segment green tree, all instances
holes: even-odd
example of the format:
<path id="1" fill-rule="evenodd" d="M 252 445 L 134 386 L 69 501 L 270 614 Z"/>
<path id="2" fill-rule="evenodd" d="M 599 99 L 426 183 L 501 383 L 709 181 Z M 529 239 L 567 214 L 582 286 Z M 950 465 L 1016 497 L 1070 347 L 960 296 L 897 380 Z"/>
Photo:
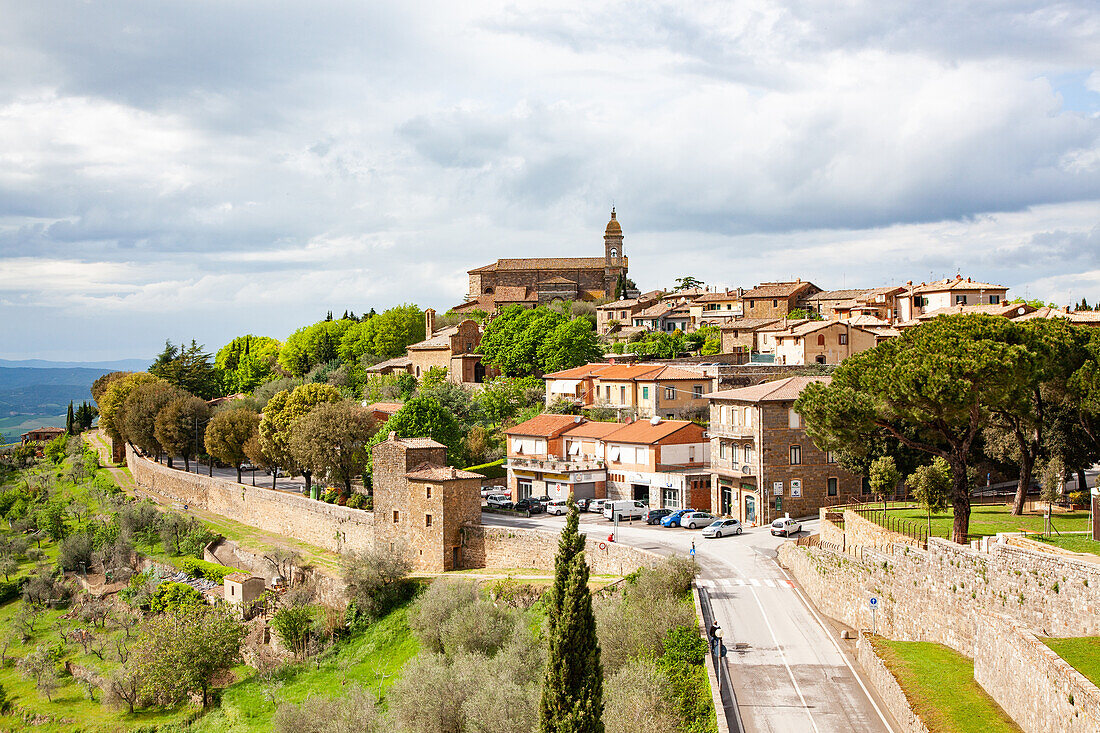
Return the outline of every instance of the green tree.
<path id="1" fill-rule="evenodd" d="M 224 385 L 227 392 L 236 393 L 250 393 L 257 387 L 275 374 L 281 345 L 276 339 L 248 334 L 234 339 L 216 352 L 214 364 L 223 373 Z"/>
<path id="2" fill-rule="evenodd" d="M 388 309 L 384 312 L 352 325 L 340 338 L 338 348 L 339 358 L 345 362 L 357 362 L 364 358 L 371 363 L 403 355 L 409 345 L 419 342 L 431 335 L 425 333 L 425 314 L 417 305 L 405 304 Z"/>
<path id="3" fill-rule="evenodd" d="M 919 466 L 914 473 L 909 476 L 907 481 L 917 502 L 926 510 L 928 518 L 928 536 L 932 535 L 931 522 L 931 514 L 946 511 L 949 505 L 948 501 L 952 483 L 951 470 L 946 461 L 941 457 L 936 457 L 931 464 Z"/>
<path id="4" fill-rule="evenodd" d="M 211 363 L 212 355 L 204 351 L 204 346 L 199 344 L 193 339 L 188 347 L 176 346 L 166 340 L 165 348 L 150 367 L 148 372 L 185 391 L 205 399 L 210 399 L 222 393 L 222 385 L 221 372 Z"/>
<path id="5" fill-rule="evenodd" d="M 116 381 L 132 374 L 132 372 L 122 371 L 116 371 L 107 373 L 97 378 L 90 387 L 90 391 L 95 402 L 100 402 L 103 395 L 112 383 Z"/>
<path id="6" fill-rule="evenodd" d="M 676 284 L 675 291 L 680 291 L 699 288 L 703 287 L 705 283 L 701 280 L 692 276 L 685 276 L 675 280 Z"/>
<path id="7" fill-rule="evenodd" d="M 339 355 L 339 345 L 344 335 L 356 322 L 349 319 L 324 320 L 299 329 L 288 337 L 278 356 L 279 365 L 287 372 L 296 377 L 303 377 L 316 366 L 336 359 Z"/>
<path id="8" fill-rule="evenodd" d="M 73 401 L 70 401 L 68 405 L 66 417 L 66 435 L 74 435 L 76 432 L 76 425 Z"/>
<path id="9" fill-rule="evenodd" d="M 793 320 L 796 319 L 807 319 L 813 321 L 822 321 L 823 317 L 816 311 L 809 309 L 797 308 L 792 310 L 788 314 L 788 318 Z"/>
<path id="10" fill-rule="evenodd" d="M 481 417 L 490 425 L 498 426 L 513 418 L 523 409 L 542 404 L 545 398 L 545 382 L 537 377 L 531 376 L 520 378 L 499 377 L 486 381 L 481 389 L 474 396 L 474 400 Z"/>
<path id="11" fill-rule="evenodd" d="M 213 678 L 240 662 L 240 648 L 245 632 L 245 627 L 224 608 L 213 608 L 202 605 L 187 605 L 167 612 L 151 616 L 142 623 L 134 649 L 126 667 L 140 678 L 143 694 L 163 706 L 173 706 L 185 701 L 190 693 L 200 693 L 204 709 L 209 701 L 209 690 Z"/>
<path id="12" fill-rule="evenodd" d="M 893 456 L 883 456 L 876 459 L 871 463 L 869 473 L 869 482 L 871 490 L 884 504 L 884 512 L 886 508 L 887 496 L 895 491 L 902 477 Z"/>
<path id="13" fill-rule="evenodd" d="M 545 679 L 540 707 L 539 733 L 603 733 L 602 667 L 591 598 L 588 588 L 589 571 L 584 555 L 585 537 L 578 532 L 579 514 L 575 503 L 570 499 L 566 525 L 560 536 L 558 552 L 555 561 L 555 577 L 547 600 L 546 635 L 549 643 Z"/>
<path id="14" fill-rule="evenodd" d="M 154 381 L 135 387 L 126 398 L 119 419 L 125 439 L 140 449 L 146 454 L 158 458 L 164 451 L 163 446 L 157 441 L 155 433 L 156 418 L 160 411 L 171 401 L 189 396 L 177 387 L 158 378 Z"/>
<path id="15" fill-rule="evenodd" d="M 368 467 L 372 468 L 369 457 L 372 448 L 386 439 L 392 433 L 401 438 L 427 437 L 447 446 L 447 461 L 453 465 L 463 465 L 460 459 L 463 452 L 464 431 L 454 416 L 437 400 L 431 397 L 415 396 L 409 400 L 383 424 L 366 446 L 368 457 Z"/>
<path id="16" fill-rule="evenodd" d="M 794 408 L 806 418 L 807 431 L 820 449 L 844 449 L 857 454 L 876 437 L 885 434 L 918 451 L 944 458 L 951 468 L 953 482 L 951 496 L 954 513 L 953 539 L 966 544 L 970 512 L 968 467 L 974 456 L 976 439 L 993 406 L 1014 388 L 1021 363 L 1035 357 L 1024 346 L 1010 342 L 1006 332 L 1014 326 L 1005 318 L 982 315 L 938 317 L 868 351 L 849 357 L 835 370 L 831 383 L 815 382 L 805 387 Z"/>
<path id="17" fill-rule="evenodd" d="M 367 464 L 366 445 L 377 431 L 378 426 L 371 413 L 354 402 L 344 402 L 319 404 L 307 414 L 293 423 L 289 447 L 296 464 L 314 472 L 327 475 L 328 479 L 342 484 L 344 496 L 351 496 L 351 480 L 363 472 Z"/>
<path id="18" fill-rule="evenodd" d="M 190 470 L 190 459 L 197 454 L 203 443 L 204 432 L 210 415 L 210 408 L 204 400 L 193 396 L 184 396 L 173 399 L 161 409 L 156 418 L 154 432 L 157 441 L 169 456 L 181 456 L 185 462 L 185 470 Z"/>
<path id="19" fill-rule="evenodd" d="M 190 585 L 176 582 L 166 582 L 157 587 L 150 600 L 150 609 L 152 613 L 159 613 L 174 612 L 187 607 L 204 604 L 204 600 L 201 593 Z"/>
<path id="20" fill-rule="evenodd" d="M 519 305 L 511 305 L 500 310 L 495 318 L 486 325 L 477 351 L 482 354 L 484 363 L 498 368 L 507 376 L 525 376 L 544 372 L 544 361 L 539 355 L 539 347 L 559 326 L 568 322 L 567 315 L 545 307 L 526 309 Z M 557 344 L 568 346 L 569 340 L 567 332 L 563 332 Z"/>
<path id="21" fill-rule="evenodd" d="M 76 415 L 76 420 L 80 430 L 86 430 L 90 429 L 95 418 L 98 414 L 97 409 L 84 400 L 81 405 L 77 410 Z"/>
<path id="22" fill-rule="evenodd" d="M 308 495 L 312 485 L 312 469 L 298 465 L 294 458 L 290 446 L 293 423 L 303 417 L 320 404 L 340 402 L 342 398 L 338 390 L 331 386 L 311 383 L 299 386 L 292 391 L 279 392 L 271 398 L 265 406 L 259 426 L 260 441 L 264 452 L 277 465 L 301 472 L 306 481 L 305 491 Z"/>
<path id="23" fill-rule="evenodd" d="M 600 359 L 603 353 L 594 330 L 587 319 L 577 318 L 557 325 L 539 344 L 536 349 L 537 371 L 543 373 L 558 371 L 584 365 Z"/>
<path id="24" fill-rule="evenodd" d="M 241 466 L 248 458 L 244 446 L 250 438 L 258 434 L 260 416 L 250 410 L 242 408 L 235 408 L 222 411 L 214 415 L 207 427 L 204 438 L 204 443 L 208 454 L 220 461 L 235 467 L 237 475 L 237 483 L 241 482 Z"/>
<path id="25" fill-rule="evenodd" d="M 115 373 L 124 375 L 108 381 L 97 399 L 100 416 L 100 426 L 113 441 L 121 441 L 125 440 L 124 429 L 121 423 L 122 410 L 126 400 L 132 390 L 141 385 L 156 382 L 157 378 L 150 374 L 143 372 L 135 373 Z"/>
<path id="26" fill-rule="evenodd" d="M 314 613 L 312 607 L 305 605 L 300 606 L 284 605 L 279 608 L 272 617 L 271 626 L 285 646 L 293 651 L 296 656 L 301 657 L 305 655 L 314 621 Z"/>

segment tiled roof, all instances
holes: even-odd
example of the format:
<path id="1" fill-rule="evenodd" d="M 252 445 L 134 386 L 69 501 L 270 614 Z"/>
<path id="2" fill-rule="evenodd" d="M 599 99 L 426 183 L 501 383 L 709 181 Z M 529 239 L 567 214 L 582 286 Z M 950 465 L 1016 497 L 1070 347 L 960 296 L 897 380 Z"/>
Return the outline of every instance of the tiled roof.
<path id="1" fill-rule="evenodd" d="M 539 437 L 554 438 L 585 419 L 578 416 L 544 413 L 503 431 L 505 434 L 512 435 L 538 436 Z"/>
<path id="2" fill-rule="evenodd" d="M 812 322 L 808 319 L 787 319 L 778 321 L 770 326 L 764 326 L 758 329 L 760 331 L 776 332 L 789 330 L 793 328 L 808 323 Z M 813 321 L 812 323 L 823 323 L 821 322 Z"/>
<path id="3" fill-rule="evenodd" d="M 665 299 L 672 299 L 687 298 L 689 300 L 709 292 L 706 288 L 688 288 L 688 289 L 668 291 L 664 293 L 661 297 Z"/>
<path id="4" fill-rule="evenodd" d="M 1085 325 L 1100 325 L 1100 311 L 1068 311 L 1059 308 L 1047 306 L 1043 306 L 1028 314 L 1021 316 L 1016 320 L 1022 321 L 1040 318 L 1065 318 L 1074 324 Z"/>
<path id="5" fill-rule="evenodd" d="M 406 478 L 425 481 L 443 481 L 463 479 L 481 479 L 485 477 L 480 474 L 455 468 L 454 467 L 427 463 L 422 463 L 413 470 L 405 474 Z"/>
<path id="6" fill-rule="evenodd" d="M 709 379 L 699 372 L 669 366 L 640 364 L 622 365 L 608 365 L 596 375 L 600 381 L 629 381 L 702 380 Z"/>
<path id="7" fill-rule="evenodd" d="M 795 281 L 793 282 L 784 282 L 762 283 L 744 293 L 744 299 L 755 298 L 785 298 L 807 289 L 817 288 L 812 283 L 801 281 Z"/>
<path id="8" fill-rule="evenodd" d="M 427 437 L 415 437 L 413 438 L 396 438 L 396 440 L 411 448 L 446 448 L 445 445 Z"/>
<path id="9" fill-rule="evenodd" d="M 223 580 L 228 580 L 238 582 L 242 582 L 246 581 L 255 576 L 249 574 L 244 572 L 235 572 L 225 575 Z"/>
<path id="10" fill-rule="evenodd" d="M 368 372 L 379 371 L 384 369 L 406 367 L 410 365 L 412 360 L 407 356 L 402 356 L 380 362 L 364 369 Z"/>
<path id="11" fill-rule="evenodd" d="M 423 341 L 413 344 L 408 347 L 409 350 L 420 350 L 446 348 L 450 346 L 450 337 L 454 335 L 458 332 L 457 326 L 451 326 L 435 332 L 431 337 Z"/>
<path id="12" fill-rule="evenodd" d="M 937 309 L 917 316 L 919 321 L 926 321 L 941 315 L 982 314 L 1001 316 L 1010 318 L 1025 315 L 1035 309 L 1031 306 L 1021 303 L 1002 303 L 1000 304 L 985 304 L 955 305 Z"/>
<path id="13" fill-rule="evenodd" d="M 634 318 L 657 318 L 662 317 L 677 307 L 677 302 L 662 301 L 644 310 L 634 314 Z"/>
<path id="14" fill-rule="evenodd" d="M 610 366 L 610 364 L 602 363 L 593 363 L 543 375 L 543 380 L 556 379 L 581 379 L 597 373 Z"/>
<path id="15" fill-rule="evenodd" d="M 621 423 L 593 421 L 586 421 L 564 432 L 563 435 L 570 438 L 602 438 L 622 427 Z"/>
<path id="16" fill-rule="evenodd" d="M 831 381 L 831 377 L 823 376 L 804 376 L 802 377 L 790 377 L 743 388 L 719 391 L 704 396 L 710 399 L 733 400 L 752 402 L 779 401 L 794 401 L 806 386 L 813 382 L 822 382 L 827 384 Z"/>
<path id="17" fill-rule="evenodd" d="M 604 437 L 604 441 L 611 442 L 642 444 L 650 444 L 657 443 L 667 437 L 682 430 L 697 432 L 700 441 L 704 440 L 703 436 L 704 430 L 700 425 L 689 421 L 677 420 L 660 420 L 656 425 L 647 420 L 639 420 L 625 425 Z"/>
<path id="18" fill-rule="evenodd" d="M 862 314 L 846 321 L 851 325 L 869 329 L 884 328 L 890 326 L 889 322 L 868 314 Z"/>
<path id="19" fill-rule="evenodd" d="M 507 270 L 562 270 L 585 269 L 603 269 L 605 265 L 605 259 L 601 257 L 579 257 L 573 258 L 564 257 L 560 258 L 503 258 L 494 263 L 470 270 L 467 273 Z"/>
<path id="20" fill-rule="evenodd" d="M 721 331 L 744 330 L 756 330 L 779 322 L 781 319 L 771 318 L 743 318 L 727 324 L 720 326 Z"/>
<path id="21" fill-rule="evenodd" d="M 614 310 L 634 307 L 640 303 L 639 299 L 623 299 L 597 306 L 597 310 Z"/>
<path id="22" fill-rule="evenodd" d="M 917 294 L 958 290 L 985 290 L 1004 291 L 1008 289 L 1004 286 L 980 282 L 958 276 L 954 278 L 949 278 L 929 283 L 923 283 L 912 288 L 911 292 Z"/>
<path id="23" fill-rule="evenodd" d="M 698 303 L 721 301 L 740 300 L 741 296 L 735 291 L 728 291 L 724 292 L 710 292 L 704 293 L 696 297 L 693 302 Z"/>

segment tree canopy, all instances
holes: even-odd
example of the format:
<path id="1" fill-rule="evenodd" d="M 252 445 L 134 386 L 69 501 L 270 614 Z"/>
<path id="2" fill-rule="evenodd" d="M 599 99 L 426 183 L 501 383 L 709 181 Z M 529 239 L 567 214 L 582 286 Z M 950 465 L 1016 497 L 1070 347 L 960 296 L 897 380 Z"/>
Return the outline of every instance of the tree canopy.
<path id="1" fill-rule="evenodd" d="M 167 340 L 164 349 L 149 368 L 148 372 L 185 391 L 204 399 L 211 399 L 223 393 L 220 372 L 211 362 L 212 356 L 204 351 L 204 346 L 192 340 L 189 346 L 176 346 Z"/>
<path id="2" fill-rule="evenodd" d="M 158 456 L 165 451 L 156 438 L 155 432 L 156 416 L 172 400 L 186 396 L 182 390 L 160 379 L 154 381 L 139 385 L 130 392 L 125 401 L 120 416 L 121 432 L 126 440 L 139 448 L 148 455 Z"/>
<path id="3" fill-rule="evenodd" d="M 463 450 L 464 432 L 452 413 L 433 397 L 417 395 L 411 398 L 383 424 L 371 440 L 367 447 L 368 454 L 373 447 L 386 439 L 391 431 L 401 438 L 428 437 L 447 446 L 447 459 L 449 463 L 459 463 Z"/>
<path id="4" fill-rule="evenodd" d="M 208 424 L 204 439 L 205 446 L 209 455 L 234 467 L 237 473 L 237 481 L 241 482 L 241 466 L 249 458 L 244 446 L 257 433 L 261 417 L 250 410 L 242 408 L 236 408 L 221 411 L 214 415 Z"/>
<path id="5" fill-rule="evenodd" d="M 278 362 L 285 371 L 296 377 L 303 377 L 315 366 L 337 359 L 339 355 L 339 346 L 343 336 L 356 322 L 349 319 L 325 320 L 299 329 L 289 336 L 279 353 Z"/>
<path id="6" fill-rule="evenodd" d="M 138 386 L 155 382 L 157 378 L 144 372 L 114 374 L 123 374 L 106 382 L 97 400 L 100 414 L 100 425 L 113 440 L 120 441 L 124 439 L 125 429 L 121 421 L 124 404 L 130 393 Z"/>
<path id="7" fill-rule="evenodd" d="M 167 403 L 157 414 L 155 422 L 155 439 L 169 456 L 181 456 L 185 462 L 185 467 L 188 471 L 190 459 L 197 454 L 203 445 L 204 433 L 211 410 L 205 401 L 191 395 L 185 395 L 176 398 Z"/>
<path id="8" fill-rule="evenodd" d="M 364 358 L 371 362 L 381 361 L 403 355 L 409 345 L 426 339 L 424 313 L 417 305 L 405 304 L 389 309 L 364 321 L 352 325 L 343 335 L 339 344 L 339 358 L 346 362 L 356 362 Z"/>
<path id="9" fill-rule="evenodd" d="M 215 356 L 215 366 L 222 371 L 224 385 L 226 393 L 250 393 L 258 386 L 272 377 L 276 372 L 281 345 L 276 339 L 248 334 L 234 339 L 220 349 Z"/>
<path id="10" fill-rule="evenodd" d="M 312 480 L 312 470 L 297 464 L 290 447 L 293 423 L 308 413 L 316 406 L 326 402 L 335 403 L 342 399 L 338 390 L 331 386 L 311 383 L 299 386 L 292 391 L 283 391 L 276 394 L 265 405 L 259 427 L 261 445 L 265 454 L 278 465 L 300 471 L 305 476 L 308 491 Z"/>
<path id="11" fill-rule="evenodd" d="M 602 354 L 597 337 L 587 318 L 572 319 L 560 312 L 544 307 L 527 309 L 517 304 L 505 308 L 486 326 L 478 350 L 486 364 L 497 367 L 505 376 L 519 376 L 536 375 L 582 365 L 599 358 Z"/>
<path id="12" fill-rule="evenodd" d="M 364 471 L 367 464 L 366 445 L 375 434 L 378 426 L 371 413 L 351 400 L 341 402 L 320 404 L 293 423 L 289 446 L 296 463 L 326 477 L 331 481 L 341 484 L 345 496 L 351 495 L 351 480 Z"/>

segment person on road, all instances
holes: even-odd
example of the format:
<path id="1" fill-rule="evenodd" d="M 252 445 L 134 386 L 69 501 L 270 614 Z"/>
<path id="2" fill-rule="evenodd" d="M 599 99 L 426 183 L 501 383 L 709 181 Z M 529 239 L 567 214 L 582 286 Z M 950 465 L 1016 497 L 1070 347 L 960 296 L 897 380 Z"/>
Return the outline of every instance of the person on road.
<path id="1" fill-rule="evenodd" d="M 718 630 L 721 628 L 717 621 L 713 621 L 708 630 L 708 636 L 712 653 L 716 647 L 719 641 L 717 634 Z"/>

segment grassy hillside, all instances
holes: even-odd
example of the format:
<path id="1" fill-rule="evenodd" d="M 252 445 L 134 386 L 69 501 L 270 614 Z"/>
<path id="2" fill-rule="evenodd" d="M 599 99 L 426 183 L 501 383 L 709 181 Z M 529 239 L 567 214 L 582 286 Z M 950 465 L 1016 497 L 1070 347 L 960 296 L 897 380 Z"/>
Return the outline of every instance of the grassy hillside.
<path id="1" fill-rule="evenodd" d="M 0 443 L 12 442 L 29 429 L 41 426 L 64 427 L 66 409 L 70 401 L 78 404 L 82 401 L 92 402 L 90 387 L 94 381 L 108 371 L 101 368 L 51 368 L 29 367 L 0 367 Z"/>

